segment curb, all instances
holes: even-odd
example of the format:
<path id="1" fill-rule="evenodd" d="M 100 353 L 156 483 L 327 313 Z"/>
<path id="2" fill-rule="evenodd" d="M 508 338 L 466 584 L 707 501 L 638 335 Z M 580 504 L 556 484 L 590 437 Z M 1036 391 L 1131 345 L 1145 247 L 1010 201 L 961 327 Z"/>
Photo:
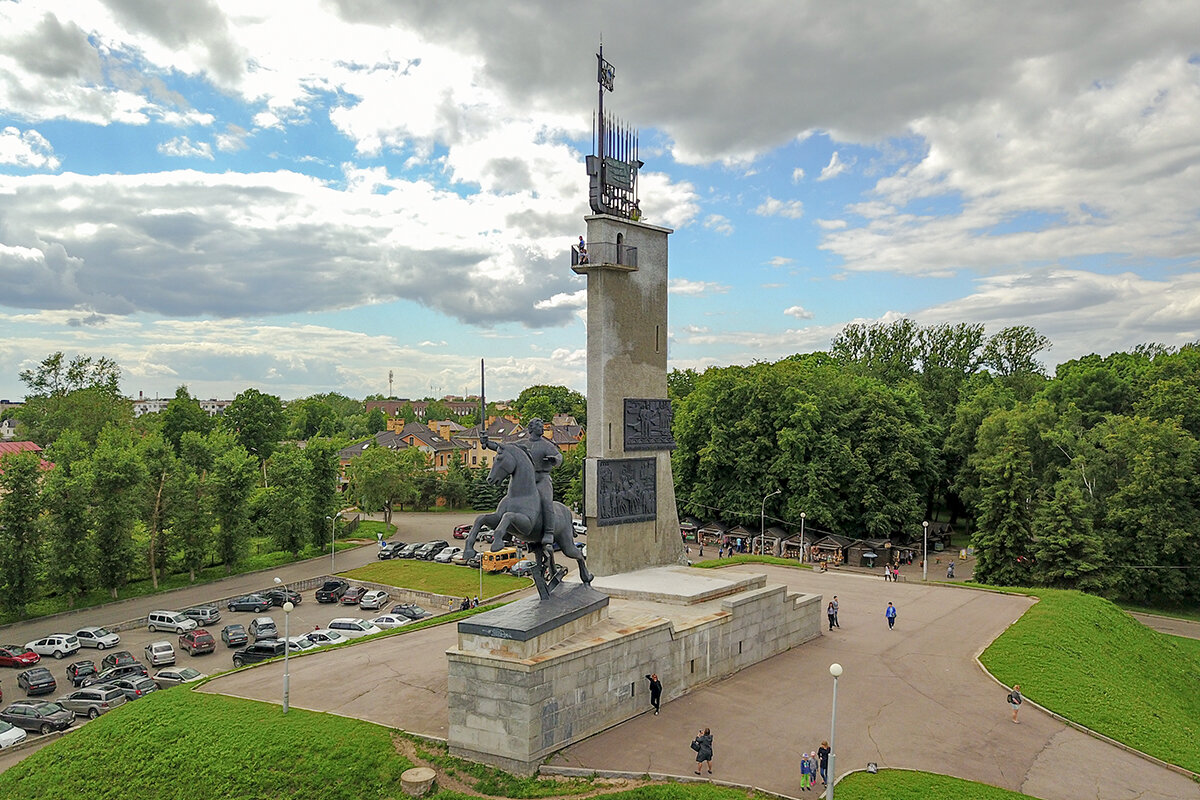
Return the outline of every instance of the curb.
<path id="1" fill-rule="evenodd" d="M 542 765 L 538 769 L 538 775 L 548 775 L 583 778 L 593 777 L 606 778 L 621 778 L 633 780 L 647 780 L 663 782 L 701 784 L 705 784 L 741 790 L 749 793 L 779 800 L 798 800 L 798 798 L 749 785 L 713 779 L 698 778 L 691 775 L 677 775 L 666 773 L 635 772 L 591 769 Z"/>

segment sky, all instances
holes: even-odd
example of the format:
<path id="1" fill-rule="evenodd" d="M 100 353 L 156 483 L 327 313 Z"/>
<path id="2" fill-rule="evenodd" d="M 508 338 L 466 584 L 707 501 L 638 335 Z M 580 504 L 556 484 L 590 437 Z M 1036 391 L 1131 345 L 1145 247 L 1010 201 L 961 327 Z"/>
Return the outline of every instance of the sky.
<path id="1" fill-rule="evenodd" d="M 1200 338 L 1200 2 L 846 2 L 679 0 L 653 2 L 304 0 L 75 0 L 0 2 L 0 399 L 24 396 L 18 373 L 56 351 L 114 358 L 128 396 L 169 397 L 183 383 L 198 397 L 230 398 L 249 386 L 288 399 L 332 391 L 355 397 L 389 392 L 409 398 L 477 392 L 479 358 L 487 359 L 489 397 L 506 398 L 537 382 L 585 389 L 585 279 L 570 270 L 570 247 L 584 231 L 599 41 L 617 74 L 605 108 L 640 132 L 640 204 L 646 222 L 670 228 L 669 364 L 679 369 L 748 363 L 824 349 L 847 323 L 898 320 L 1033 326 L 1053 341 L 1045 365 L 1154 342 L 1177 346 Z"/>

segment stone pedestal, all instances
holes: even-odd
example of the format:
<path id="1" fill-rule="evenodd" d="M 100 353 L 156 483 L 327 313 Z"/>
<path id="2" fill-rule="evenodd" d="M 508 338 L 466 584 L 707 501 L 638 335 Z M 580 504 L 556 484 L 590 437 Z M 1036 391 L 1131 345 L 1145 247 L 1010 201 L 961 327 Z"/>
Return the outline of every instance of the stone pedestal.
<path id="1" fill-rule="evenodd" d="M 561 625 L 555 625 L 544 613 L 527 608 L 501 609 L 459 623 L 459 645 L 448 650 L 449 742 L 451 753 L 522 774 L 532 774 L 548 754 L 645 711 L 649 706 L 647 674 L 657 672 L 664 683 L 664 701 L 680 695 L 693 687 L 726 676 L 819 635 L 822 604 L 821 596 L 789 593 L 783 585 L 767 585 L 764 575 L 726 574 L 681 567 L 659 567 L 594 580 L 594 589 L 567 582 L 562 599 L 556 591 L 550 602 L 560 603 Z M 605 604 L 596 588 L 612 596 Z"/>
<path id="2" fill-rule="evenodd" d="M 436 773 L 433 769 L 426 767 L 415 767 L 407 770 L 401 775 L 401 786 L 406 795 L 413 797 L 422 797 L 429 793 L 436 778 Z"/>

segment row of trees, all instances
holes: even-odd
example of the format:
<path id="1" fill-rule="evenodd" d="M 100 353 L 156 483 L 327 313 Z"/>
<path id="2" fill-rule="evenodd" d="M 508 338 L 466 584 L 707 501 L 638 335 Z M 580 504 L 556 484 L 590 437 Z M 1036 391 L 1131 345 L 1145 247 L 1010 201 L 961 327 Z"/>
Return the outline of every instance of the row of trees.
<path id="1" fill-rule="evenodd" d="M 767 515 L 796 523 L 804 511 L 809 525 L 853 536 L 917 538 L 923 521 L 941 516 L 972 532 L 978 554 L 976 577 L 989 583 L 1073 587 L 1146 604 L 1180 604 L 1200 600 L 1200 347 L 1168 348 L 1150 345 L 1103 358 L 1095 355 L 1061 364 L 1050 378 L 1038 361 L 1051 342 L 1030 327 L 1011 327 L 988 337 L 982 326 L 962 324 L 922 327 L 903 319 L 895 323 L 848 326 L 827 352 L 792 356 L 777 362 L 671 373 L 668 386 L 675 405 L 676 450 L 673 459 L 677 493 L 682 511 L 756 524 L 763 497 L 779 488 L 781 494 L 767 499 Z"/>

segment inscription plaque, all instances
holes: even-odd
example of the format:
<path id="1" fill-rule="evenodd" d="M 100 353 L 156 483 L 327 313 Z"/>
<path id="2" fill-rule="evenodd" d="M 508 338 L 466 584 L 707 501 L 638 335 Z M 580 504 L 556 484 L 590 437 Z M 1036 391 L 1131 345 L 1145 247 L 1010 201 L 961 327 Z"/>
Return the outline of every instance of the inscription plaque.
<path id="1" fill-rule="evenodd" d="M 652 450 L 673 450 L 675 446 L 672 433 L 672 414 L 671 401 L 667 399 L 637 399 L 625 398 L 624 403 L 624 450 L 629 451 Z"/>
<path id="2" fill-rule="evenodd" d="M 644 521 L 654 521 L 657 517 L 656 474 L 656 459 L 652 457 L 631 459 L 600 459 L 597 465 L 597 524 L 602 526 Z"/>

